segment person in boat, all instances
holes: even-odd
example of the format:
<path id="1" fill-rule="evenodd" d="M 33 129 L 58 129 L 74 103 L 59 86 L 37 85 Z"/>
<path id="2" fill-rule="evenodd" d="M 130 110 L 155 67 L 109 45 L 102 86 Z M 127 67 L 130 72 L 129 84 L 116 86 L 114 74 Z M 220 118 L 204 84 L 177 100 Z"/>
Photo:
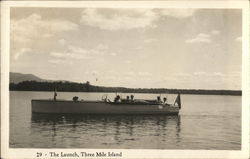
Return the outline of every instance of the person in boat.
<path id="1" fill-rule="evenodd" d="M 163 103 L 166 104 L 167 102 L 167 98 L 165 96 L 163 99 Z"/>
<path id="2" fill-rule="evenodd" d="M 78 97 L 76 96 L 74 96 L 72 100 L 74 101 L 78 101 Z"/>
<path id="3" fill-rule="evenodd" d="M 167 102 L 167 98 L 165 96 L 163 99 L 163 105 L 169 106 L 169 104 Z"/>
<path id="4" fill-rule="evenodd" d="M 157 96 L 157 102 L 160 102 L 161 101 L 160 96 Z"/>
<path id="5" fill-rule="evenodd" d="M 131 102 L 135 101 L 134 100 L 134 95 L 131 95 L 130 98 L 131 98 Z"/>
<path id="6" fill-rule="evenodd" d="M 127 103 L 130 102 L 129 96 L 126 96 L 126 99 L 121 99 L 121 102 Z"/>
<path id="7" fill-rule="evenodd" d="M 158 103 L 162 103 L 161 98 L 160 96 L 157 96 L 157 101 Z"/>
<path id="8" fill-rule="evenodd" d="M 56 92 L 56 88 L 54 91 L 54 101 L 56 101 L 57 93 Z"/>
<path id="9" fill-rule="evenodd" d="M 117 95 L 114 100 L 114 102 L 120 102 L 120 97 L 121 96 Z"/>

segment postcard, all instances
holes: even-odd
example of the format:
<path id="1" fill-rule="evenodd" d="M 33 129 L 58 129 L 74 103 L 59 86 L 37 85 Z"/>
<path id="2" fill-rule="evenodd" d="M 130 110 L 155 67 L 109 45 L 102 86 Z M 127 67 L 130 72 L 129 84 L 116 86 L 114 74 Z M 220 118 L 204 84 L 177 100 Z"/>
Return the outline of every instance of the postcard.
<path id="1" fill-rule="evenodd" d="M 20 158 L 51 159 L 91 159 L 98 158 L 102 159 L 155 158 L 249 158 L 249 8 L 249 1 L 243 1 L 3 1 L 1 5 L 1 138 L 1 158 L 6 159 Z"/>

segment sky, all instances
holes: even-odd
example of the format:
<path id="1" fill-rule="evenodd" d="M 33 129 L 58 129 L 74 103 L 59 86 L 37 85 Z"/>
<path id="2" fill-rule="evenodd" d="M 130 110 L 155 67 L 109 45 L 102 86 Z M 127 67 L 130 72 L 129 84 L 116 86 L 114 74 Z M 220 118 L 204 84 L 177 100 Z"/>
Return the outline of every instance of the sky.
<path id="1" fill-rule="evenodd" d="M 94 85 L 107 86 L 118 86 L 134 88 L 167 88 L 190 89 L 214 89 L 237 90 L 241 90 L 242 42 L 242 17 L 240 9 L 189 9 L 177 8 L 173 9 L 165 8 L 77 8 L 11 8 L 10 49 L 10 71 L 29 74 L 33 74 L 43 79 L 58 80 L 65 80 L 83 83 L 87 81 Z"/>

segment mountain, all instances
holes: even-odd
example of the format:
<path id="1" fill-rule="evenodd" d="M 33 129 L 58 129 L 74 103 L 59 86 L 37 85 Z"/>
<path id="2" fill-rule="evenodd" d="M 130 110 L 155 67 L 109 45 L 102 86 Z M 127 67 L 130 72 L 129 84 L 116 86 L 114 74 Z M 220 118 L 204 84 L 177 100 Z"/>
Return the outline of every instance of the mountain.
<path id="1" fill-rule="evenodd" d="M 39 82 L 50 81 L 48 80 L 42 79 L 32 74 L 28 74 L 16 73 L 10 72 L 10 83 L 18 83 L 24 81 L 35 81 Z"/>

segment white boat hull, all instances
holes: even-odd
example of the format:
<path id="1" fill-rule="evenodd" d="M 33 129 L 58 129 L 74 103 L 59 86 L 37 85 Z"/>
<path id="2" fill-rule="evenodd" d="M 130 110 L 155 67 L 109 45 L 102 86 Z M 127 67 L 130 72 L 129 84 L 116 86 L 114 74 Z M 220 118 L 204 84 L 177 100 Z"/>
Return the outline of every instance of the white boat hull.
<path id="1" fill-rule="evenodd" d="M 72 101 L 56 100 L 58 101 L 50 100 L 32 100 L 32 112 L 35 113 L 53 113 L 74 114 L 159 114 L 178 115 L 179 111 L 179 107 L 171 105 L 170 106 L 159 104 L 140 104 L 118 103 L 110 103 L 102 101 Z"/>

